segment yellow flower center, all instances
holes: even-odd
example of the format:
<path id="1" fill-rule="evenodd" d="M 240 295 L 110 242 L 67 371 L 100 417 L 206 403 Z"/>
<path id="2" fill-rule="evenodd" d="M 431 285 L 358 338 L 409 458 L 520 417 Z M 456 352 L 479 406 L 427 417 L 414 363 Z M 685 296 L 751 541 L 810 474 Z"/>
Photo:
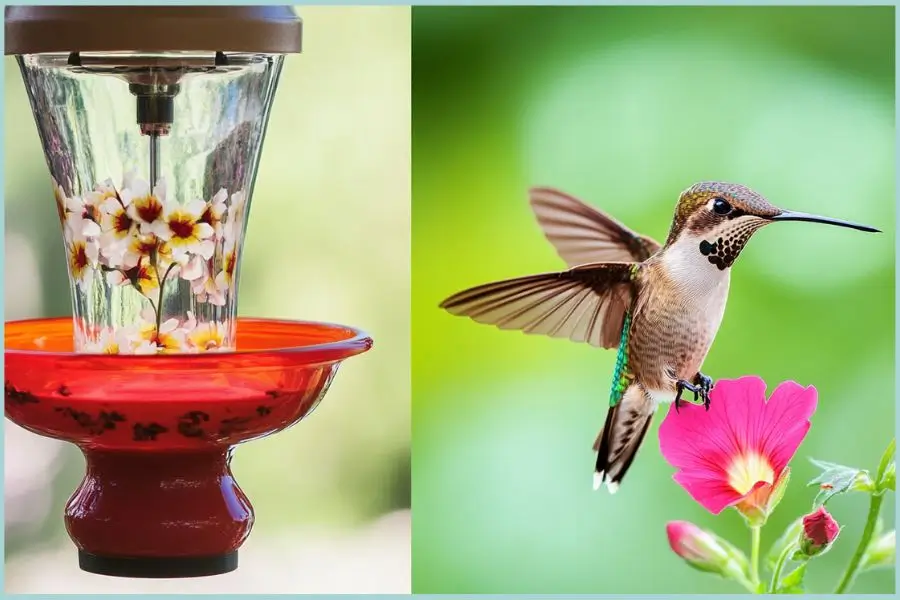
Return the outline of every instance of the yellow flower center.
<path id="1" fill-rule="evenodd" d="M 134 284 L 142 294 L 147 295 L 159 287 L 157 272 L 152 266 L 141 262 L 137 268 L 134 277 Z"/>
<path id="2" fill-rule="evenodd" d="M 191 244 L 199 241 L 197 234 L 197 222 L 196 218 L 189 214 L 180 211 L 176 211 L 169 217 L 168 226 L 172 234 L 171 241 L 173 245 L 179 246 Z"/>
<path id="3" fill-rule="evenodd" d="M 223 346 L 224 342 L 224 334 L 215 326 L 208 324 L 197 326 L 199 327 L 189 335 L 189 339 L 192 345 L 202 351 L 207 351 L 217 349 Z"/>
<path id="4" fill-rule="evenodd" d="M 225 255 L 224 264 L 224 271 L 226 274 L 228 283 L 230 284 L 236 268 L 236 249 L 233 249 Z"/>
<path id="5" fill-rule="evenodd" d="M 154 341 L 156 336 L 156 329 L 155 324 L 151 323 L 146 323 L 140 326 L 138 336 L 139 334 L 140 339 L 147 341 Z"/>
<path id="6" fill-rule="evenodd" d="M 135 199 L 133 203 L 138 218 L 147 223 L 153 223 L 163 214 L 163 204 L 154 196 L 151 195 Z"/>
<path id="7" fill-rule="evenodd" d="M 124 209 L 123 209 L 116 212 L 112 217 L 112 228 L 120 238 L 124 237 L 130 233 L 133 224 L 133 220 L 127 214 Z"/>
<path id="8" fill-rule="evenodd" d="M 181 343 L 175 336 L 170 333 L 160 333 L 156 338 L 156 342 L 159 347 L 161 352 L 165 353 L 178 352 L 181 348 Z"/>
<path id="9" fill-rule="evenodd" d="M 774 484 L 774 471 L 767 459 L 758 453 L 753 452 L 737 456 L 727 470 L 728 479 L 729 483 L 734 490 L 743 495 L 749 493 L 757 482 L 764 481 L 770 484 Z"/>
<path id="10" fill-rule="evenodd" d="M 73 276 L 80 278 L 88 267 L 89 263 L 86 246 L 85 242 L 75 241 L 70 248 L 70 264 Z"/>

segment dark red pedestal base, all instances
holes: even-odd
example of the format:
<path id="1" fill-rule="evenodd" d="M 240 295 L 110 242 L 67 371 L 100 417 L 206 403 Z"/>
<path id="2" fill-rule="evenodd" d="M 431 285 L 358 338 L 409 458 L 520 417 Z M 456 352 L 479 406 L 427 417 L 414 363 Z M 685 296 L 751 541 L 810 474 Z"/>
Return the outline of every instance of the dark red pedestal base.
<path id="1" fill-rule="evenodd" d="M 109 576 L 135 578 L 184 578 L 220 575 L 236 570 L 238 563 L 238 551 L 223 555 L 203 557 L 108 557 L 95 555 L 79 550 L 79 565 L 82 570 L 90 573 Z"/>
<path id="2" fill-rule="evenodd" d="M 234 480 L 229 467 L 231 450 L 227 446 L 200 451 L 154 452 L 83 449 L 87 463 L 85 478 L 67 504 L 65 518 L 66 528 L 79 549 L 79 561 L 83 570 L 104 575 L 163 578 L 209 576 L 234 570 L 237 565 L 237 550 L 249 534 L 253 523 L 253 508 Z"/>

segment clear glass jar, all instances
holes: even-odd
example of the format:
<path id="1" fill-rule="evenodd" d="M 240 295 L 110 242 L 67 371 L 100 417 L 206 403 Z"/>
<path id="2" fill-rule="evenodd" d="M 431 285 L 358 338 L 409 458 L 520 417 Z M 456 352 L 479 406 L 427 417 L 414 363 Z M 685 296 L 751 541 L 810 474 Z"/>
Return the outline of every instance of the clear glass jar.
<path id="1" fill-rule="evenodd" d="M 264 132 L 284 56 L 276 54 L 175 53 L 62 53 L 22 55 L 18 59 L 50 171 L 66 253 L 73 303 L 76 352 L 130 354 L 224 351 L 234 350 L 240 253 Z"/>

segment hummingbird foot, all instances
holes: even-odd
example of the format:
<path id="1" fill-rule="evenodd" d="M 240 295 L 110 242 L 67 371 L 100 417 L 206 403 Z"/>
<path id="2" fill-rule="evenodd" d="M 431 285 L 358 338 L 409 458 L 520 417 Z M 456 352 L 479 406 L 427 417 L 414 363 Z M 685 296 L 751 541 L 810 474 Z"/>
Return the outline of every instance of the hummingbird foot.
<path id="1" fill-rule="evenodd" d="M 698 373 L 695 377 L 695 386 L 697 390 L 695 393 L 695 399 L 699 398 L 703 400 L 703 405 L 708 412 L 710 405 L 710 399 L 709 395 L 713 385 L 713 380 L 708 376 L 702 373 Z"/>
<path id="2" fill-rule="evenodd" d="M 700 388 L 684 380 L 678 380 L 676 383 L 676 395 L 674 401 L 676 412 L 680 412 L 680 404 L 682 401 L 682 396 L 685 390 L 695 393 L 695 400 L 700 392 Z"/>

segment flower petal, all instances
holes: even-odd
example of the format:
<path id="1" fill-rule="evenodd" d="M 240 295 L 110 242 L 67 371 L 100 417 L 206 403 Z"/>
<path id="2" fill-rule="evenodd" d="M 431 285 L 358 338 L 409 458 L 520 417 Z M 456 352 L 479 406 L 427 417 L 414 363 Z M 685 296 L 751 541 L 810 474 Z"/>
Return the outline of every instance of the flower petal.
<path id="1" fill-rule="evenodd" d="M 153 194 L 161 203 L 165 203 L 167 187 L 165 178 L 161 177 L 156 184 L 153 189 Z"/>
<path id="2" fill-rule="evenodd" d="M 209 238 L 214 234 L 214 230 L 209 224 L 205 223 L 198 223 L 196 226 L 197 236 L 201 239 Z"/>
<path id="3" fill-rule="evenodd" d="M 117 214 L 123 210 L 122 206 L 116 198 L 112 197 L 106 199 L 100 204 L 99 209 L 103 212 L 109 214 Z"/>
<path id="4" fill-rule="evenodd" d="M 222 204 L 224 209 L 224 204 L 228 196 L 227 192 L 225 188 L 220 188 L 216 194 L 213 197 L 210 202 L 212 204 Z"/>
<path id="5" fill-rule="evenodd" d="M 101 234 L 101 228 L 96 222 L 86 219 L 85 218 L 82 222 L 81 234 L 86 237 L 95 237 Z"/>
<path id="6" fill-rule="evenodd" d="M 817 406 L 817 390 L 812 386 L 804 387 L 792 381 L 786 381 L 779 385 L 772 394 L 765 408 L 760 426 L 759 441 L 759 451 L 769 458 L 774 471 L 778 473 L 789 463 L 810 428 L 810 419 Z"/>
<path id="7" fill-rule="evenodd" d="M 659 430 L 661 452 L 666 460 L 678 469 L 674 477 L 696 501 L 715 514 L 728 506 L 740 503 L 759 505 L 760 510 L 768 507 L 768 500 L 774 489 L 771 481 L 731 481 L 735 475 L 733 470 L 745 462 L 758 467 L 747 472 L 744 477 L 770 478 L 774 475 L 780 482 L 787 472 L 787 466 L 810 427 L 810 418 L 816 407 L 816 390 L 812 387 L 805 388 L 793 382 L 786 382 L 778 386 L 767 403 L 765 393 L 765 383 L 759 377 L 743 377 L 735 380 L 719 380 L 710 394 L 711 405 L 709 412 L 700 406 L 686 404 L 678 413 L 671 407 Z M 752 483 L 752 490 L 742 494 Z"/>
<path id="8" fill-rule="evenodd" d="M 115 270 L 110 271 L 106 272 L 106 276 L 107 282 L 111 285 L 118 285 L 122 284 L 128 280 L 121 271 Z"/>
<path id="9" fill-rule="evenodd" d="M 692 498 L 714 515 L 721 513 L 724 509 L 739 502 L 743 497 L 728 485 L 725 478 L 703 477 L 692 472 L 680 471 L 674 475 L 673 479 L 687 491 Z"/>
<path id="10" fill-rule="evenodd" d="M 733 457 L 746 451 L 753 434 L 751 430 L 757 427 L 756 423 L 765 403 L 765 384 L 761 378 L 749 376 L 733 380 L 721 380 L 716 383 L 710 395 L 711 406 L 709 412 L 702 406 L 686 404 L 677 412 L 671 407 L 659 430 L 660 450 L 667 462 L 676 467 L 724 473 Z"/>
<path id="11" fill-rule="evenodd" d="M 71 212 L 78 213 L 82 213 L 84 209 L 84 203 L 80 197 L 71 197 L 65 199 L 65 204 L 66 210 Z"/>
<path id="12" fill-rule="evenodd" d="M 204 274 L 204 270 L 205 262 L 198 256 L 193 256 L 183 268 L 181 273 L 181 277 L 186 280 L 191 281 L 201 278 Z"/>
<path id="13" fill-rule="evenodd" d="M 203 200 L 195 199 L 184 204 L 182 210 L 186 213 L 192 215 L 196 220 L 200 217 L 206 208 L 206 204 Z"/>
<path id="14" fill-rule="evenodd" d="M 164 241 L 169 241 L 173 236 L 173 234 L 167 223 L 160 221 L 156 221 L 147 227 L 146 233 L 155 235 L 155 236 Z M 143 223 L 141 229 L 144 233 Z"/>
<path id="15" fill-rule="evenodd" d="M 162 323 L 159 329 L 159 334 L 165 334 L 174 332 L 178 326 L 178 320 L 174 318 L 170 318 Z"/>
<path id="16" fill-rule="evenodd" d="M 215 251 L 215 243 L 211 240 L 204 240 L 198 245 L 197 252 L 203 259 L 208 260 L 212 257 Z"/>
<path id="17" fill-rule="evenodd" d="M 96 242 L 92 241 L 88 241 L 85 246 L 85 252 L 87 257 L 92 265 L 96 265 L 99 259 L 99 246 Z"/>

